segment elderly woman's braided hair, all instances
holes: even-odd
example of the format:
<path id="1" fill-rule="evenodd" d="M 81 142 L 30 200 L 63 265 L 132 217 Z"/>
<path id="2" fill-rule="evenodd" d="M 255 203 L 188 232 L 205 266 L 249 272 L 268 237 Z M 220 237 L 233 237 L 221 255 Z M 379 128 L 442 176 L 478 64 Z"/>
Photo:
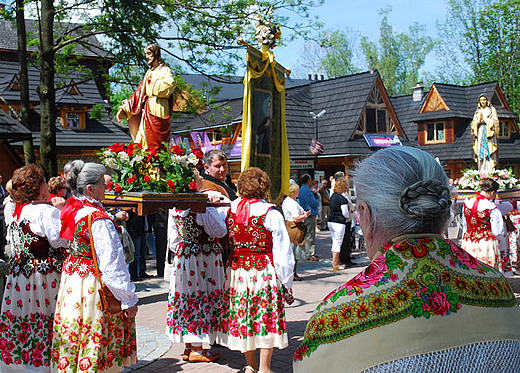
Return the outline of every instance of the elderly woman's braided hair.
<path id="1" fill-rule="evenodd" d="M 395 236 L 410 233 L 442 233 L 450 213 L 451 195 L 447 176 L 442 168 L 431 155 L 419 149 L 408 147 L 393 147 L 379 151 L 359 163 L 357 169 L 353 172 L 358 201 L 364 201 L 370 208 L 372 215 L 372 223 L 376 232 L 382 230 Z"/>
<path id="2" fill-rule="evenodd" d="M 103 177 L 106 170 L 103 165 L 95 163 L 85 163 L 81 160 L 73 160 L 69 173 L 67 176 L 67 183 L 71 189 L 73 195 L 77 197 L 86 195 L 87 187 L 89 185 L 95 186 L 100 182 Z"/>

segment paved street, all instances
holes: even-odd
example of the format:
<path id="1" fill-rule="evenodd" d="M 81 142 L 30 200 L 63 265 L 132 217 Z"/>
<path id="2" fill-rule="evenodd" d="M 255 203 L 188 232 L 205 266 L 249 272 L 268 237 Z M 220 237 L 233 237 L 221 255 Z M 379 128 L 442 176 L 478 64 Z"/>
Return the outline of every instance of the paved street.
<path id="1" fill-rule="evenodd" d="M 221 347 L 213 348 L 222 355 L 219 361 L 212 363 L 191 363 L 183 362 L 180 356 L 183 350 L 183 344 L 171 344 L 164 334 L 167 303 L 168 282 L 158 279 L 150 279 L 137 284 L 140 305 L 137 317 L 139 355 L 140 363 L 124 370 L 127 372 L 138 372 L 142 373 L 184 371 L 236 372 L 244 367 L 245 361 L 241 353 Z M 298 264 L 298 273 L 305 279 L 300 282 L 295 282 L 293 287 L 295 302 L 290 306 L 286 306 L 286 312 L 289 341 L 289 347 L 283 350 L 275 349 L 272 361 L 272 370 L 277 373 L 286 372 L 292 372 L 292 356 L 302 338 L 305 326 L 317 303 L 329 292 L 345 282 L 361 270 L 365 266 L 361 265 L 342 271 L 332 271 L 331 265 L 330 252 L 331 241 L 329 232 L 317 232 L 317 254 L 323 259 L 319 262 L 310 262 L 304 261 Z M 520 276 L 508 280 L 520 300 Z M 154 273 L 151 267 L 153 262 L 149 261 L 149 273 Z M 354 255 L 362 257 L 365 253 L 353 252 Z"/>

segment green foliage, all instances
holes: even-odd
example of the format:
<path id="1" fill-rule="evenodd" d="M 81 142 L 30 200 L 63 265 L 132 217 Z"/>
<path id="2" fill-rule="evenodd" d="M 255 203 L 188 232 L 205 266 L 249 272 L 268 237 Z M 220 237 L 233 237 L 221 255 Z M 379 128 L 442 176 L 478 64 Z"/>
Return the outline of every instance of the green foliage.
<path id="1" fill-rule="evenodd" d="M 357 34 L 348 30 L 330 29 L 319 33 L 316 40 L 310 40 L 305 43 L 303 49 L 300 54 L 299 65 L 295 70 L 295 76 L 306 77 L 307 73 L 324 72 L 328 78 L 333 78 L 360 72 L 353 62 L 356 45 Z"/>
<path id="2" fill-rule="evenodd" d="M 447 83 L 462 84 L 476 84 L 497 80 L 504 93 L 512 110 L 520 115 L 520 78 L 518 72 L 518 67 L 520 63 L 520 0 L 497 0 L 493 1 L 483 0 L 448 0 L 447 5 L 447 18 L 445 22 L 437 25 L 441 41 L 437 51 L 443 62 L 438 72 L 439 77 Z"/>
<path id="3" fill-rule="evenodd" d="M 425 26 L 417 23 L 415 23 L 409 28 L 408 33 L 395 33 L 392 27 L 388 20 L 388 14 L 392 11 L 390 6 L 379 11 L 382 18 L 380 26 L 380 37 L 378 43 L 371 41 L 366 37 L 361 38 L 361 48 L 366 60 L 367 65 L 378 70 L 385 84 L 387 90 L 390 95 L 403 94 L 410 94 L 410 90 L 418 81 L 422 80 L 419 76 L 419 70 L 424 64 L 426 56 L 433 50 L 435 43 L 433 38 L 425 35 Z"/>
<path id="4" fill-rule="evenodd" d="M 105 108 L 103 104 L 95 104 L 89 111 L 89 116 L 91 119 L 100 120 L 105 116 L 104 111 L 105 113 Z"/>

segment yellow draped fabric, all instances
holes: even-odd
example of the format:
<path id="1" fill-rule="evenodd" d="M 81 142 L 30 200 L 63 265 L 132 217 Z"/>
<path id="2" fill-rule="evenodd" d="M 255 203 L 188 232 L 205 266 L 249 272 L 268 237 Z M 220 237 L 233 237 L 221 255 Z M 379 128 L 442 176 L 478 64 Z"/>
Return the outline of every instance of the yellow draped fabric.
<path id="1" fill-rule="evenodd" d="M 285 115 L 285 75 L 280 78 L 275 69 L 277 64 L 275 60 L 273 52 L 269 50 L 267 46 L 263 45 L 260 51 L 262 64 L 252 60 L 250 54 L 254 48 L 249 47 L 247 53 L 247 70 L 244 79 L 244 92 L 243 105 L 242 128 L 242 141 L 241 172 L 251 167 L 250 163 L 252 147 L 253 113 L 253 91 L 251 83 L 252 79 L 259 79 L 266 73 L 272 78 L 276 90 L 280 93 L 281 101 L 281 190 L 278 196 L 269 196 L 272 202 L 277 203 L 281 200 L 282 194 L 289 195 L 290 165 L 289 153 Z"/>

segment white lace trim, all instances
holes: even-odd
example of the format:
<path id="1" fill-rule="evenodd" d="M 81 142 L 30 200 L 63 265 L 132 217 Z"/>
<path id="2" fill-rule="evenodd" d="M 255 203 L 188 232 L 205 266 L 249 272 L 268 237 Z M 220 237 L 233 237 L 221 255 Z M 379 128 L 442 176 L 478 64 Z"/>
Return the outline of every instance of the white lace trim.
<path id="1" fill-rule="evenodd" d="M 520 341 L 505 340 L 472 344 L 445 350 L 433 352 L 421 355 L 404 358 L 376 366 L 363 371 L 365 373 L 420 373 L 424 372 L 435 373 L 505 373 L 518 372 L 520 368 Z"/>

